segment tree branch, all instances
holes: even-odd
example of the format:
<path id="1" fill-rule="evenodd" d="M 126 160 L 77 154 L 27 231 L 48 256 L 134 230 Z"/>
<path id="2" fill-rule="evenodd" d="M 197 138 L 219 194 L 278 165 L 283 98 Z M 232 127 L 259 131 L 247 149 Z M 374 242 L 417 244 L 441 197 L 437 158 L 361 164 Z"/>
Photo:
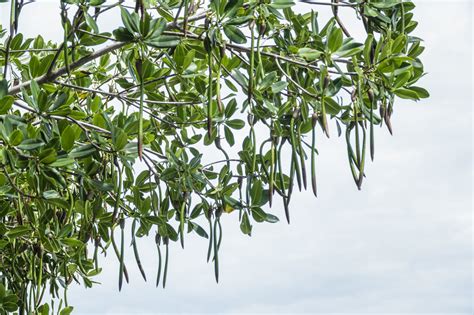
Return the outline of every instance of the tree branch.
<path id="1" fill-rule="evenodd" d="M 26 88 L 30 86 L 33 80 L 40 84 L 50 82 L 67 73 L 68 70 L 65 66 L 55 71 L 35 78 L 29 81 L 24 82 L 18 85 L 12 87 L 8 92 L 8 94 L 13 95 L 18 94 L 22 88 Z M 69 65 L 69 69 L 76 69 L 106 54 L 121 48 L 125 46 L 131 42 L 118 42 L 111 45 L 98 50 L 89 55 L 82 58 L 74 62 Z M 207 16 L 208 12 L 200 14 L 188 19 L 188 22 L 190 22 L 202 19 Z M 171 23 L 167 23 L 167 28 L 172 28 L 176 26 L 173 22 Z"/>

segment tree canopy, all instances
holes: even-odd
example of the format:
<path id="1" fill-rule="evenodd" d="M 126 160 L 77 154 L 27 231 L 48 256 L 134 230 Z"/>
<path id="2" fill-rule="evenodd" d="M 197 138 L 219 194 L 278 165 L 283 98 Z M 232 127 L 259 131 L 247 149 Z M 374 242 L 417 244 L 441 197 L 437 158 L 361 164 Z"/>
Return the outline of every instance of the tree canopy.
<path id="1" fill-rule="evenodd" d="M 177 242 L 184 248 L 189 232 L 208 239 L 207 261 L 214 264 L 216 282 L 219 276 L 219 250 L 222 239 L 221 215 L 234 215 L 243 233 L 250 236 L 256 222 L 277 222 L 282 214 L 290 221 L 290 203 L 293 189 L 307 189 L 317 196 L 317 150 L 319 137 L 340 136 L 346 139 L 349 174 L 360 189 L 365 176 L 365 164 L 375 155 L 375 126 L 384 126 L 392 131 L 391 119 L 396 97 L 417 100 L 428 97 L 428 92 L 416 83 L 425 74 L 419 57 L 423 50 L 420 38 L 410 35 L 417 25 L 413 18 L 414 3 L 404 0 L 302 1 L 297 7 L 292 0 L 140 0 L 134 1 L 60 0 L 57 11 L 63 32 L 63 40 L 59 42 L 46 41 L 42 36 L 27 39 L 21 31 L 23 8 L 40 4 L 33 1 L 0 0 L 0 10 L 10 9 L 10 18 L 0 30 L 0 314 L 9 312 L 49 314 L 55 311 L 68 315 L 73 309 L 67 302 L 67 289 L 74 281 L 92 287 L 94 276 L 101 272 L 100 257 L 109 249 L 120 261 L 118 273 L 119 290 L 129 277 L 124 257 L 129 240 L 143 279 L 148 279 L 141 265 L 136 238 L 155 237 L 158 262 L 157 274 L 153 276 L 157 286 L 166 284 L 169 250 Z M 121 15 L 122 25 L 111 32 L 103 31 L 103 17 L 105 13 Z M 345 27 L 342 10 L 360 22 L 360 31 Z M 323 20 L 317 15 L 322 9 L 331 11 L 331 18 Z M 281 200 L 284 208 L 270 210 L 275 197 Z M 56 306 L 45 301 L 46 294 L 57 300 Z M 352 32 L 364 33 L 364 37 L 353 36 Z"/>

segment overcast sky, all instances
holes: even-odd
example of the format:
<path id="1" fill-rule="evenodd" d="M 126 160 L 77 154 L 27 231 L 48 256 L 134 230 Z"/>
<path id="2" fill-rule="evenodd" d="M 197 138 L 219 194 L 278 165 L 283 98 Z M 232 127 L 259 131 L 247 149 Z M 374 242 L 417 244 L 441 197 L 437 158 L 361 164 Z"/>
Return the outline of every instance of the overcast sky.
<path id="1" fill-rule="evenodd" d="M 384 128 L 376 134 L 376 161 L 369 164 L 363 190 L 358 192 L 350 176 L 343 139 L 332 138 L 320 144 L 319 153 L 319 197 L 316 201 L 309 192 L 299 194 L 292 200 L 292 225 L 284 223 L 255 225 L 251 239 L 240 232 L 236 215 L 224 216 L 224 236 L 220 257 L 220 284 L 214 283 L 213 266 L 205 262 L 207 243 L 204 239 L 188 237 L 185 251 L 176 246 L 171 247 L 170 265 L 167 289 L 155 288 L 153 282 L 143 283 L 129 251 L 131 282 L 119 293 L 117 287 L 118 265 L 114 259 L 107 260 L 103 274 L 96 279 L 104 284 L 87 290 L 78 286 L 70 289 L 70 303 L 75 306 L 76 314 L 103 314 L 212 313 L 349 313 L 354 314 L 413 313 L 472 314 L 472 130 L 472 1 L 416 1 L 415 19 L 420 23 L 415 35 L 425 39 L 426 50 L 423 59 L 428 74 L 420 83 L 431 92 L 431 98 L 417 103 L 397 99 L 393 118 L 394 136 L 390 136 Z M 30 35 L 40 32 L 51 39 L 62 36 L 53 27 L 57 20 L 56 5 L 45 2 L 25 9 L 22 16 L 24 31 Z M 154 245 L 150 242 L 141 242 L 142 258 L 149 278 L 154 279 L 157 261 Z M 283 210 L 279 204 L 271 210 L 283 219 Z M 1 24 L 6 24 L 7 12 L 1 7 Z"/>

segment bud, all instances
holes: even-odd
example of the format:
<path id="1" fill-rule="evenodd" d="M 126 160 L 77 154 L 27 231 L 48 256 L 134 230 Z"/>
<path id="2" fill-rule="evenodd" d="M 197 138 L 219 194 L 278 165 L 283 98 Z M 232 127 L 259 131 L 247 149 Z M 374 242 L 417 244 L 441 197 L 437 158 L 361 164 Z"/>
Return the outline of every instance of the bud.
<path id="1" fill-rule="evenodd" d="M 356 90 L 354 89 L 351 94 L 351 98 L 352 102 L 355 102 L 356 100 Z"/>
<path id="2" fill-rule="evenodd" d="M 312 114 L 312 127 L 313 129 L 316 125 L 318 120 L 318 115 L 316 111 Z"/>
<path id="3" fill-rule="evenodd" d="M 222 43 L 219 48 L 220 48 L 220 55 L 221 59 L 225 56 L 226 48 L 226 44 L 224 43 Z"/>
<path id="4" fill-rule="evenodd" d="M 220 217 L 224 210 L 223 206 L 221 205 L 219 205 L 216 212 L 216 217 Z"/>
<path id="5" fill-rule="evenodd" d="M 371 106 L 374 102 L 374 94 L 372 89 L 369 89 L 368 92 L 369 102 L 370 100 Z"/>
<path id="6" fill-rule="evenodd" d="M 260 36 L 264 36 L 264 35 L 266 31 L 266 24 L 262 19 L 259 23 L 258 27 L 258 31 Z"/>
<path id="7" fill-rule="evenodd" d="M 271 134 L 272 140 L 274 145 L 276 146 L 278 145 L 280 141 L 280 137 L 276 135 L 272 132 L 272 136 Z"/>
<path id="8" fill-rule="evenodd" d="M 205 49 L 207 53 L 210 53 L 212 49 L 211 45 L 211 41 L 209 37 L 210 36 L 206 36 L 204 39 L 203 44 Z"/>
<path id="9" fill-rule="evenodd" d="M 139 77 L 140 78 L 142 78 L 143 73 L 142 72 L 142 61 L 140 58 L 136 60 L 135 65 L 136 70 Z"/>
<path id="10" fill-rule="evenodd" d="M 326 89 L 329 85 L 331 80 L 330 79 L 329 75 L 326 75 L 324 79 L 324 89 Z"/>
<path id="11" fill-rule="evenodd" d="M 253 115 L 249 113 L 247 117 L 248 124 L 251 126 L 253 126 L 255 122 L 254 120 L 254 116 Z"/>
<path id="12" fill-rule="evenodd" d="M 298 109 L 294 109 L 292 114 L 292 118 L 296 120 L 298 118 L 299 114 L 299 109 L 297 108 Z"/>

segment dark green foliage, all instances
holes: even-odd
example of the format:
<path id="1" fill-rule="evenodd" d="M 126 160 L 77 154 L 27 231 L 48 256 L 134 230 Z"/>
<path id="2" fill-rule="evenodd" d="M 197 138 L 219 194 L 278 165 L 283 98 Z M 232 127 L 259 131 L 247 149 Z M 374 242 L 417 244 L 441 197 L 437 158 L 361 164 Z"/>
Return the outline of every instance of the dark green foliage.
<path id="1" fill-rule="evenodd" d="M 0 259 L 0 314 L 11 312 L 49 314 L 54 307 L 42 301 L 46 290 L 59 301 L 54 310 L 66 315 L 72 311 L 62 293 L 73 281 L 92 286 L 94 276 L 101 272 L 100 259 L 105 250 L 113 251 L 120 262 L 118 272 L 119 290 L 129 277 L 124 257 L 131 254 L 130 245 L 143 278 L 148 279 L 141 265 L 138 237 L 155 237 L 158 258 L 156 284 L 166 285 L 169 252 L 178 240 L 183 248 L 189 233 L 194 233 L 209 242 L 207 257 L 214 265 L 216 282 L 219 276 L 219 251 L 223 236 L 222 216 L 233 215 L 244 234 L 250 236 L 259 222 L 275 223 L 284 212 L 289 223 L 290 205 L 294 185 L 317 193 L 317 146 L 319 137 L 345 134 L 349 169 L 359 190 L 364 178 L 368 149 L 373 160 L 375 152 L 375 126 L 385 125 L 391 133 L 395 97 L 417 100 L 428 97 L 428 92 L 416 84 L 425 73 L 419 56 L 423 51 L 420 39 L 410 35 L 417 25 L 413 18 L 414 4 L 410 1 L 325 1 L 334 16 L 326 22 L 318 19 L 319 4 L 305 5 L 303 14 L 295 13 L 292 0 L 214 0 L 205 4 L 192 0 L 139 1 L 133 9 L 105 0 L 62 0 L 59 12 L 64 33 L 62 43 L 45 42 L 41 36 L 28 39 L 16 32 L 24 2 L 12 0 L 11 21 L 6 29 L 0 28 Z M 358 15 L 367 34 L 366 38 L 352 38 L 338 15 L 342 9 Z M 122 25 L 111 33 L 101 32 L 100 14 L 111 11 L 122 17 Z M 269 212 L 277 197 L 282 199 L 284 208 Z M 215 148 L 212 154 L 204 154 L 203 145 Z"/>

